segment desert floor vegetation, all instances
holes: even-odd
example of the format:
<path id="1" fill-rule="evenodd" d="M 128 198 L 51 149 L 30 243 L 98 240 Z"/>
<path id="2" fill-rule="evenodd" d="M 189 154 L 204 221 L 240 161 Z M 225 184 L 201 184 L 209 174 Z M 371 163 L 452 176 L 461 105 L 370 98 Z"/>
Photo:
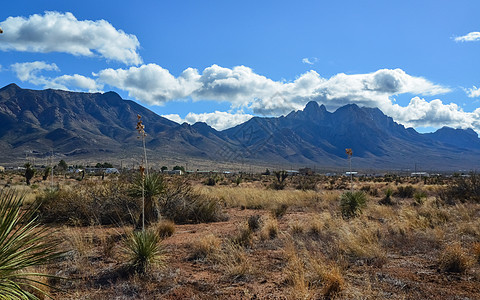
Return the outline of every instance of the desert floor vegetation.
<path id="1" fill-rule="evenodd" d="M 1 184 L 4 193 L 16 190 L 26 193 L 25 202 L 39 205 L 36 218 L 50 233 L 55 246 L 63 255 L 55 258 L 55 263 L 28 267 L 27 271 L 56 275 L 39 280 L 54 299 L 411 299 L 477 299 L 480 291 L 480 208 L 475 183 L 465 178 L 421 179 L 395 176 L 380 178 L 354 178 L 354 194 L 350 192 L 349 178 L 312 175 L 306 178 L 286 177 L 282 189 L 272 188 L 272 183 L 279 182 L 274 174 L 242 176 L 215 176 L 216 185 L 204 184 L 212 175 L 162 175 L 162 188 L 152 199 L 159 220 L 152 219 L 144 233 L 137 228 L 142 206 L 135 194 L 135 175 L 110 175 L 103 178 L 86 176 L 82 181 L 72 178 L 55 178 L 55 184 L 34 180 L 28 186 L 20 175 L 5 176 Z M 459 193 L 469 196 L 463 199 Z"/>

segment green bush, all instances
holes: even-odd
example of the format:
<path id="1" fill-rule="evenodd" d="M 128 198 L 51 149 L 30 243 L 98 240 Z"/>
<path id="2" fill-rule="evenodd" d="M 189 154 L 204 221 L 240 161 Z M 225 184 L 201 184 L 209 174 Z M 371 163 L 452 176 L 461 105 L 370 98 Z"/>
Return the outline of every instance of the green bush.
<path id="1" fill-rule="evenodd" d="M 49 223 L 58 223 L 74 225 L 109 224 L 122 224 L 126 223 L 130 224 L 137 221 L 141 212 L 141 200 L 132 198 L 128 196 L 129 184 L 120 181 L 116 182 L 103 181 L 95 184 L 86 182 L 78 183 L 76 188 L 71 190 L 63 189 L 47 189 L 41 195 L 37 196 L 36 200 L 39 206 L 38 212 L 42 222 Z"/>
<path id="2" fill-rule="evenodd" d="M 153 230 L 146 230 L 144 231 L 135 231 L 129 234 L 124 244 L 124 253 L 126 257 L 128 265 L 136 272 L 140 274 L 145 274 L 152 267 L 164 263 L 164 252 L 161 243 L 161 237 Z"/>
<path id="3" fill-rule="evenodd" d="M 165 193 L 162 197 L 160 203 L 160 212 L 163 217 L 171 220 L 178 224 L 195 223 L 210 222 L 214 222 L 226 220 L 226 217 L 223 213 L 222 206 L 217 199 L 200 194 L 194 191 L 189 183 L 183 179 L 179 179 L 171 182 L 166 188 Z"/>
<path id="4" fill-rule="evenodd" d="M 365 193 L 361 191 L 357 191 L 353 192 L 348 191 L 341 195 L 340 202 L 341 211 L 343 217 L 348 218 L 354 217 L 360 214 L 362 210 L 366 205 L 367 198 Z"/>
<path id="5" fill-rule="evenodd" d="M 30 268 L 38 266 L 45 265 L 62 256 L 62 253 L 55 250 L 60 241 L 52 237 L 48 229 L 39 225 L 36 216 L 36 207 L 22 208 L 23 202 L 23 196 L 19 196 L 13 191 L 0 190 L 0 299 L 38 299 L 37 295 L 48 296 L 44 289 L 51 286 L 47 283 L 40 282 L 38 277 L 52 278 L 52 276 L 42 273 L 32 272 Z"/>
<path id="6" fill-rule="evenodd" d="M 415 188 L 411 185 L 406 185 L 408 186 L 399 186 L 395 194 L 399 197 L 402 198 L 412 198 L 415 192 Z"/>

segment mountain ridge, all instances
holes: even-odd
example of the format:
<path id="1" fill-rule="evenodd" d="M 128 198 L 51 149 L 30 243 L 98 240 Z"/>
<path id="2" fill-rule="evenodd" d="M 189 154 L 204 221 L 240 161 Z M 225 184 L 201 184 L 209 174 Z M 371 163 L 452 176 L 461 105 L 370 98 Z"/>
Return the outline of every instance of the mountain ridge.
<path id="1" fill-rule="evenodd" d="M 309 102 L 303 110 L 293 111 L 284 116 L 273 118 L 256 117 L 229 129 L 218 131 L 204 123 L 178 124 L 160 116 L 131 100 L 124 100 L 116 92 L 96 93 L 83 93 L 49 89 L 45 90 L 22 89 L 14 83 L 0 89 L 0 149 L 3 153 L 0 163 L 21 157 L 23 153 L 29 151 L 39 156 L 47 156 L 53 149 L 58 153 L 76 158 L 103 155 L 107 157 L 127 157 L 139 147 L 135 127 L 137 114 L 141 115 L 148 135 L 146 140 L 150 155 L 174 157 L 181 159 L 203 159 L 215 162 L 236 162 L 290 164 L 339 167 L 345 165 L 345 148 L 353 148 L 355 162 L 358 167 L 382 169 L 393 168 L 405 168 L 421 161 L 424 168 L 445 169 L 476 168 L 480 152 L 480 139 L 472 129 L 456 129 L 445 127 L 428 134 L 421 134 L 396 122 L 377 108 L 360 107 L 355 104 L 349 104 L 329 113 L 325 106 L 313 101 Z"/>

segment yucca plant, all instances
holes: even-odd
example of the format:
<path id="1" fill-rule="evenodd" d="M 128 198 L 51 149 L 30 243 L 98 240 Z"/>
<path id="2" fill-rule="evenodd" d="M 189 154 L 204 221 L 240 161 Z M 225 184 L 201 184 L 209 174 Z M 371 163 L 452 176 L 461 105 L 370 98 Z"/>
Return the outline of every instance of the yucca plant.
<path id="1" fill-rule="evenodd" d="M 361 191 L 352 192 L 348 191 L 341 195 L 340 204 L 343 217 L 348 218 L 355 217 L 361 212 L 362 208 L 366 206 L 366 201 L 367 199 L 366 194 Z"/>
<path id="2" fill-rule="evenodd" d="M 63 253 L 56 250 L 59 241 L 52 236 L 50 231 L 46 227 L 42 227 L 37 221 L 36 216 L 36 207 L 32 206 L 22 210 L 23 201 L 24 197 L 11 190 L 0 190 L 0 299 L 39 299 L 36 295 L 48 296 L 45 289 L 52 287 L 47 283 L 40 281 L 39 278 L 43 278 L 54 277 L 46 274 L 31 271 L 33 268 L 47 264 L 60 257 Z"/>
<path id="3" fill-rule="evenodd" d="M 140 231 L 134 231 L 130 234 L 128 236 L 125 242 L 124 252 L 129 266 L 136 272 L 140 274 L 144 274 L 153 266 L 163 263 L 164 259 L 164 253 L 161 244 L 161 238 L 159 234 L 153 230 L 144 230 Z"/>
<path id="4" fill-rule="evenodd" d="M 131 190 L 131 196 L 144 198 L 144 221 L 147 225 L 159 220 L 159 216 L 158 201 L 157 197 L 163 193 L 165 188 L 163 181 L 163 177 L 157 173 L 153 173 L 137 177 L 133 184 L 133 188 Z M 143 217 L 139 219 L 143 221 Z"/>

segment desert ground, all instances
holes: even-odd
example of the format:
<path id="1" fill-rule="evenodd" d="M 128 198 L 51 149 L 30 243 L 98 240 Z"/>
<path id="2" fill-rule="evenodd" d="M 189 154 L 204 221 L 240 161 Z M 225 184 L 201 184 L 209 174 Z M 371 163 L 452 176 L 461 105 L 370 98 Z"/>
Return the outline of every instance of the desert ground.
<path id="1" fill-rule="evenodd" d="M 0 172 L 0 186 L 15 190 L 24 195 L 26 208 L 32 203 L 40 203 L 37 220 L 50 231 L 63 255 L 47 265 L 36 267 L 35 271 L 51 274 L 56 277 L 39 280 L 49 286 L 46 290 L 55 299 L 480 299 L 480 188 L 477 175 L 432 176 L 423 178 L 391 175 L 379 177 L 354 177 L 353 184 L 348 176 L 300 175 L 295 176 L 272 172 L 268 175 L 256 174 L 208 174 L 160 175 L 159 191 L 150 194 L 155 212 L 153 219 L 146 224 L 146 230 L 159 237 L 158 250 L 153 260 L 143 268 L 134 268 L 128 242 L 133 233 L 140 230 L 142 198 L 133 192 L 139 175 L 134 172 L 101 176 L 70 174 L 56 174 L 53 180 L 36 175 L 28 187 L 22 172 Z"/>

